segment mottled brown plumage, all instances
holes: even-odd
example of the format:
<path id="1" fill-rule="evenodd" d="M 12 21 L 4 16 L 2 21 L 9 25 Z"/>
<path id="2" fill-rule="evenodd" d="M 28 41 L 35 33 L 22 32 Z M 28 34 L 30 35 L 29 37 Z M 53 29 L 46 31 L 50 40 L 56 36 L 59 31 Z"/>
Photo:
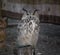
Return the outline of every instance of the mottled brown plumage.
<path id="1" fill-rule="evenodd" d="M 36 45 L 38 39 L 39 27 L 39 16 L 38 18 L 37 14 L 35 14 L 35 11 L 38 11 L 36 10 L 35 9 L 34 13 L 27 13 L 27 11 L 25 9 L 24 12 L 25 10 L 27 14 L 24 14 L 22 18 L 18 23 L 18 27 L 16 28 L 18 28 L 18 32 L 17 41 L 19 46 L 24 46 L 31 45 L 33 49 L 34 47 L 35 49 Z"/>

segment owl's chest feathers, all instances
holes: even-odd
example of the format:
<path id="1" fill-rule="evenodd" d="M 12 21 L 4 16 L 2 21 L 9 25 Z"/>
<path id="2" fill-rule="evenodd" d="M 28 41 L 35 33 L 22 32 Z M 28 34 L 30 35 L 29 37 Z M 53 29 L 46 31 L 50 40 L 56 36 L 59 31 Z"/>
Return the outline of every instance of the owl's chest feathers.
<path id="1" fill-rule="evenodd" d="M 22 25 L 19 25 L 18 28 L 18 32 L 20 32 L 23 36 L 24 34 L 27 35 L 31 34 L 32 36 L 32 32 L 33 33 L 37 30 L 38 26 L 37 28 L 38 24 L 34 23 L 36 22 L 31 21 L 27 23 L 22 23 Z"/>

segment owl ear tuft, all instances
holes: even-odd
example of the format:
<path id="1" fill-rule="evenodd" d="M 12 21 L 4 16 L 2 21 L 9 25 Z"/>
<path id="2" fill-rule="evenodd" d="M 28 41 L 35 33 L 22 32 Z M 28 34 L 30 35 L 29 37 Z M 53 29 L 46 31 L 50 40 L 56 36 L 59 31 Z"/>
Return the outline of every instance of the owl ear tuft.
<path id="1" fill-rule="evenodd" d="M 28 11 L 27 10 L 23 8 L 22 10 L 25 11 L 28 16 Z"/>
<path id="2" fill-rule="evenodd" d="M 34 16 L 35 14 L 35 13 L 39 10 L 35 9 L 33 13 Z"/>

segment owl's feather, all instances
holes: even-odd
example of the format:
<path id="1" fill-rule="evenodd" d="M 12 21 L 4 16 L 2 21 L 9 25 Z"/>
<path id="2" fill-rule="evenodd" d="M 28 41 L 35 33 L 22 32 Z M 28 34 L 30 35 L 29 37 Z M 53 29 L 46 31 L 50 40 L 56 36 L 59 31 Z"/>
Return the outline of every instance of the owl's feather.
<path id="1" fill-rule="evenodd" d="M 18 43 L 20 46 L 29 45 L 35 46 L 37 42 L 38 38 L 39 28 L 39 18 L 37 16 L 33 15 L 26 15 L 28 16 L 24 16 L 23 15 L 22 20 L 19 21 L 18 25 L 17 29 L 18 27 L 18 40 L 17 38 Z"/>

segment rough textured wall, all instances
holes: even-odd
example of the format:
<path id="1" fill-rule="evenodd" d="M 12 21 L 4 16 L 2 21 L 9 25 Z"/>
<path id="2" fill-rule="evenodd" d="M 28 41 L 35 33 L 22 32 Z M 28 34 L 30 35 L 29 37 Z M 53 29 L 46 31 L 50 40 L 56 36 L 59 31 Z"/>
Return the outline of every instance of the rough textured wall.
<path id="1" fill-rule="evenodd" d="M 60 4 L 60 0 L 8 0 L 8 2 L 18 3 L 22 3 L 33 4 L 45 4 L 43 3 L 50 4 Z"/>
<path id="2" fill-rule="evenodd" d="M 29 4 L 29 5 L 22 3 L 23 4 L 9 2 L 7 0 L 3 0 L 2 4 L 2 8 L 3 10 L 7 10 L 13 12 L 20 13 L 24 13 L 22 9 L 23 8 L 27 9 L 28 11 L 33 12 L 34 9 L 38 9 L 39 10 L 39 14 L 46 15 L 53 15 L 60 16 L 60 5 L 58 4 L 39 4 L 32 6 L 34 5 Z"/>

